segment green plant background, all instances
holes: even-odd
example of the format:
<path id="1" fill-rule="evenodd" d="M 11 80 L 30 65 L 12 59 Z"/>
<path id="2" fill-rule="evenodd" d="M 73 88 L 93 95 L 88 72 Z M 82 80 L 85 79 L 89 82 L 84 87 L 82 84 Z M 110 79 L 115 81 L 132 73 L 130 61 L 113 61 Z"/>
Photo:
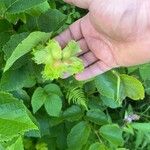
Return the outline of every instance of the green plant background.
<path id="1" fill-rule="evenodd" d="M 74 21 L 86 14 L 86 11 L 67 4 L 59 0 L 32 0 L 28 1 L 22 0 L 1 0 L 0 3 L 0 88 L 0 150 L 6 150 L 83 150 L 150 150 L 150 91 L 150 64 L 147 64 L 129 68 L 120 68 L 106 73 L 88 81 L 78 82 L 72 77 L 64 80 L 60 79 L 52 81 L 44 81 L 41 75 L 42 66 L 34 63 L 30 52 L 37 44 L 46 42 L 50 37 L 53 37 L 68 27 Z"/>

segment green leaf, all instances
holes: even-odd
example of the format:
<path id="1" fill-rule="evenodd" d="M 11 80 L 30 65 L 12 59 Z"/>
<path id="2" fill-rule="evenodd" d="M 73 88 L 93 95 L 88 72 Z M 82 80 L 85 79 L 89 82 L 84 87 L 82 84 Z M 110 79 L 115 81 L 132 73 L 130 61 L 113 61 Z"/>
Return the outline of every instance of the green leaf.
<path id="1" fill-rule="evenodd" d="M 13 31 L 12 25 L 6 20 L 2 20 L 1 18 L 0 23 L 0 32 L 8 32 L 9 31 L 10 33 L 11 29 Z"/>
<path id="2" fill-rule="evenodd" d="M 39 65 L 40 64 L 49 64 L 53 63 L 54 60 L 51 54 L 51 53 L 50 49 L 46 47 L 46 48 L 42 45 L 40 45 L 38 46 L 33 49 L 33 53 L 34 57 L 33 59 L 35 62 L 35 63 Z"/>
<path id="3" fill-rule="evenodd" d="M 45 44 L 47 45 L 41 44 L 40 44 L 33 49 L 34 61 L 38 64 L 44 64 L 44 71 L 42 72 L 44 80 L 52 80 L 60 78 L 58 77 L 64 77 L 62 76 L 66 73 L 70 73 L 68 74 L 72 75 L 82 71 L 84 68 L 84 66 L 82 60 L 76 57 L 75 56 L 70 58 L 67 60 L 62 60 L 62 52 L 61 48 L 56 40 L 48 40 L 50 41 Z"/>
<path id="4" fill-rule="evenodd" d="M 41 31 L 48 32 L 55 31 L 61 27 L 64 23 L 66 19 L 66 15 L 63 14 L 59 11 L 55 9 L 50 9 L 50 10 L 43 14 L 37 19 L 38 27 Z"/>
<path id="5" fill-rule="evenodd" d="M 14 143 L 10 146 L 7 147 L 6 150 L 24 150 L 23 142 L 21 137 L 20 137 L 14 142 L 16 143 Z"/>
<path id="6" fill-rule="evenodd" d="M 45 88 L 38 87 L 35 91 L 32 97 L 31 104 L 32 104 L 33 112 L 36 113 L 42 106 L 44 103 L 44 106 L 47 112 L 50 116 L 55 116 L 55 117 L 59 116 L 59 115 L 61 111 L 62 105 L 62 101 L 60 97 L 58 96 L 62 96 L 62 94 L 59 87 L 55 84 L 49 84 L 44 87 Z"/>
<path id="7" fill-rule="evenodd" d="M 58 117 L 60 114 L 62 106 L 62 101 L 60 97 L 57 95 L 53 94 L 48 98 L 47 98 L 44 104 L 46 110 L 49 115 L 52 116 Z"/>
<path id="8" fill-rule="evenodd" d="M 141 130 L 137 132 L 136 131 L 136 136 L 135 145 L 135 149 L 139 149 L 137 148 L 141 146 L 140 145 L 143 143 L 144 137 L 145 136 L 143 132 Z"/>
<path id="9" fill-rule="evenodd" d="M 23 12 L 36 6 L 46 1 L 47 0 L 31 0 L 27 2 L 28 1 L 20 0 L 13 0 L 9 1 L 11 0 L 7 1 L 3 0 L 4 3 L 6 7 L 6 11 L 13 14 L 16 13 L 18 13 Z"/>
<path id="10" fill-rule="evenodd" d="M 107 124 L 108 123 L 108 119 L 104 112 L 100 111 L 102 110 L 96 109 L 92 109 L 94 110 L 89 110 L 86 115 L 86 119 L 88 119 L 90 121 L 95 123 L 96 124 L 100 125 Z"/>
<path id="11" fill-rule="evenodd" d="M 127 70 L 128 70 L 128 74 L 132 73 L 138 70 L 140 68 L 137 66 L 131 66 L 133 67 L 128 67 Z"/>
<path id="12" fill-rule="evenodd" d="M 98 143 L 100 142 L 96 142 L 94 143 L 90 146 L 89 150 L 107 150 L 104 144 Z"/>
<path id="13" fill-rule="evenodd" d="M 11 34 L 12 33 L 6 32 L 1 32 L 0 35 L 0 52 L 1 52 L 3 47 L 10 38 Z"/>
<path id="14" fill-rule="evenodd" d="M 47 47 L 49 50 L 51 54 L 53 59 L 58 60 L 60 60 L 62 57 L 62 51 L 60 46 L 58 42 L 57 41 L 52 39 L 52 41 L 51 39 L 48 43 L 48 47 Z"/>
<path id="15" fill-rule="evenodd" d="M 83 115 L 83 113 L 80 107 L 76 105 L 72 105 L 72 106 L 68 108 L 63 112 L 63 116 L 67 121 L 71 121 L 71 122 L 81 119 L 81 118 Z"/>
<path id="16" fill-rule="evenodd" d="M 85 145 L 89 137 L 91 129 L 88 123 L 83 121 L 81 122 L 80 122 L 73 127 L 67 137 L 67 140 L 68 148 L 72 150 L 79 150 L 81 149 L 83 145 Z"/>
<path id="17" fill-rule="evenodd" d="M 122 146 L 124 142 L 122 136 L 122 131 L 118 125 L 116 124 L 110 124 L 106 125 L 103 125 L 99 130 L 100 135 L 105 139 L 115 146 L 117 147 L 118 146 Z"/>
<path id="18" fill-rule="evenodd" d="M 145 64 L 139 67 L 140 76 L 141 76 L 144 81 L 147 80 L 149 80 L 150 78 L 150 74 L 149 76 L 150 70 L 150 62 L 149 64 Z"/>
<path id="19" fill-rule="evenodd" d="M 36 125 L 33 123 L 28 115 L 28 114 L 27 110 L 22 101 L 15 98 L 11 95 L 7 93 L 1 92 L 0 93 L 0 136 L 1 134 L 0 140 L 2 141 L 6 141 L 18 136 L 21 134 L 22 136 L 26 131 L 33 130 L 37 130 L 38 129 Z"/>
<path id="20" fill-rule="evenodd" d="M 96 77 L 95 82 L 97 88 L 99 93 L 103 95 L 104 96 L 106 96 L 110 98 L 115 99 L 115 96 L 117 87 L 116 82 L 117 84 L 116 77 L 110 72 L 106 72 L 108 73 L 105 73 Z"/>
<path id="21" fill-rule="evenodd" d="M 50 6 L 48 2 L 46 1 L 37 5 L 31 9 L 30 9 L 25 12 L 27 13 L 35 17 L 35 16 L 39 16 L 44 13 L 50 9 Z"/>
<path id="22" fill-rule="evenodd" d="M 35 113 L 41 108 L 45 101 L 47 97 L 47 95 L 45 93 L 44 89 L 40 87 L 38 87 L 34 92 L 32 97 L 31 104 L 33 109 L 33 113 Z"/>
<path id="23" fill-rule="evenodd" d="M 46 33 L 37 31 L 38 32 L 33 32 L 25 39 L 19 44 L 17 46 L 13 51 L 13 52 L 7 61 L 5 66 L 4 71 L 6 71 L 13 65 L 15 61 L 19 59 L 21 57 L 29 52 L 30 52 L 30 50 L 40 42 L 46 42 L 51 35 L 50 33 Z"/>
<path id="24" fill-rule="evenodd" d="M 116 101 L 115 100 L 108 97 L 104 96 L 101 95 L 100 97 L 104 105 L 111 108 L 116 108 L 121 107 L 121 104 L 120 104 Z"/>
<path id="25" fill-rule="evenodd" d="M 17 89 L 19 90 L 13 91 L 11 92 L 15 98 L 20 99 L 24 100 L 22 101 L 29 102 L 30 101 L 30 97 L 25 90 L 21 89 Z"/>
<path id="26" fill-rule="evenodd" d="M 121 80 L 124 86 L 125 94 L 126 96 L 134 100 L 137 100 L 144 99 L 145 95 L 144 88 L 141 82 L 135 78 L 131 76 L 129 76 L 125 74 L 121 74 L 121 76 L 120 74 Z"/>
<path id="27" fill-rule="evenodd" d="M 51 84 L 46 85 L 44 88 L 44 89 L 47 93 L 51 93 L 55 94 L 59 96 L 63 96 L 63 95 L 59 86 L 56 84 L 51 83 Z"/>
<path id="28" fill-rule="evenodd" d="M 149 132 L 150 130 L 150 123 L 132 123 L 131 125 L 134 129 L 139 130 L 145 132 Z"/>
<path id="29" fill-rule="evenodd" d="M 53 32 L 62 27 L 65 22 L 66 18 L 66 15 L 63 14 L 59 11 L 54 9 L 50 9 L 43 14 L 39 16 L 35 16 L 34 14 L 34 17 L 30 16 L 27 16 L 27 23 L 22 26 L 27 29 L 29 31 L 37 31 L 35 30 L 46 32 Z M 28 12 L 31 14 L 34 12 Z M 39 9 L 38 10 L 39 12 Z"/>
<path id="30" fill-rule="evenodd" d="M 74 56 L 75 55 L 77 55 L 80 51 L 81 53 L 81 50 L 77 42 L 76 42 L 72 40 L 72 42 L 71 40 L 63 50 L 63 58 L 64 60 Z"/>
<path id="31" fill-rule="evenodd" d="M 7 72 L 3 73 L 0 84 L 0 88 L 5 91 L 14 91 L 20 89 L 24 87 L 33 87 L 36 83 L 36 79 L 34 73 L 33 67 L 28 64 L 24 65 L 26 66 L 22 66 L 22 67 L 15 70 L 8 70 Z"/>
<path id="32" fill-rule="evenodd" d="M 16 25 L 19 20 L 20 20 L 24 23 L 26 23 L 26 17 L 25 13 L 13 14 L 8 13 L 6 12 L 4 17 L 11 23 L 15 25 Z"/>
<path id="33" fill-rule="evenodd" d="M 19 42 L 20 43 L 26 38 L 28 38 L 26 37 L 30 34 L 26 32 L 24 33 L 16 34 L 12 35 L 10 39 L 3 47 L 3 49 L 2 49 L 5 55 L 5 60 L 6 60 L 10 57 L 14 50 L 17 46 L 18 44 L 19 46 Z"/>

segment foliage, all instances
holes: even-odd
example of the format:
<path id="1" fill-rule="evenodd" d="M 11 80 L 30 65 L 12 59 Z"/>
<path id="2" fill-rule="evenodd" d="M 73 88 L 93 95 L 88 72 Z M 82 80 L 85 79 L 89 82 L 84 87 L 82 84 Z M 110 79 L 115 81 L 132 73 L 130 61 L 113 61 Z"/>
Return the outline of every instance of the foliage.
<path id="1" fill-rule="evenodd" d="M 76 41 L 70 41 L 65 48 L 61 48 L 60 46 L 53 38 L 62 31 L 70 24 L 84 15 L 86 11 L 77 8 L 69 5 L 59 0 L 32 0 L 28 1 L 18 0 L 1 0 L 0 3 L 0 149 L 5 150 L 98 150 L 150 150 L 150 100 L 150 64 L 142 65 L 130 68 L 123 68 L 114 70 L 98 76 L 88 81 L 84 81 L 80 82 L 75 80 L 73 76 L 66 79 L 62 79 L 65 73 L 69 73 L 73 75 L 83 70 L 82 61 L 75 56 L 81 51 Z"/>
<path id="2" fill-rule="evenodd" d="M 52 39 L 54 40 L 49 40 L 45 47 L 43 44 L 38 45 L 34 50 L 33 49 L 34 61 L 38 64 L 43 64 L 45 65 L 43 73 L 43 78 L 46 80 L 50 80 L 57 79 L 60 77 L 64 77 L 62 76 L 66 73 L 68 73 L 71 75 L 83 71 L 84 67 L 82 61 L 78 58 L 74 56 L 79 52 L 81 52 L 80 48 L 76 42 L 74 41 L 70 41 L 66 47 L 62 50 L 59 44 L 56 40 Z"/>

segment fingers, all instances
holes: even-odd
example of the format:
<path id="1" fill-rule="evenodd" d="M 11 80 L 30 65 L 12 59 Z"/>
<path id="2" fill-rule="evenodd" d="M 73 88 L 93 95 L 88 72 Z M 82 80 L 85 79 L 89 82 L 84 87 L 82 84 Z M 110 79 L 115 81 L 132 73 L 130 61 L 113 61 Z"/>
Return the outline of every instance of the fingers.
<path id="1" fill-rule="evenodd" d="M 86 67 L 92 64 L 97 61 L 98 61 L 98 60 L 93 53 L 89 51 L 89 52 L 86 53 L 80 56 L 79 58 L 82 59 L 83 63 L 84 63 L 84 67 Z"/>
<path id="2" fill-rule="evenodd" d="M 89 6 L 91 1 L 93 0 L 64 0 L 65 2 L 78 6 L 78 7 L 88 9 Z"/>
<path id="3" fill-rule="evenodd" d="M 92 78 L 105 72 L 111 69 L 113 69 L 109 67 L 101 61 L 99 61 L 95 63 L 87 68 L 81 73 L 76 75 L 76 79 L 79 80 L 86 80 Z"/>
<path id="4" fill-rule="evenodd" d="M 77 41 L 83 38 L 82 31 L 81 32 L 81 27 L 80 23 L 82 19 L 80 19 L 74 23 L 66 30 L 56 37 L 55 38 L 60 44 L 63 49 L 67 43 L 71 40 L 73 40 Z"/>
<path id="5" fill-rule="evenodd" d="M 89 48 L 86 41 L 84 40 L 86 39 L 82 39 L 78 41 L 78 45 L 79 44 L 82 51 L 77 55 L 79 56 L 89 51 Z"/>
<path id="6" fill-rule="evenodd" d="M 96 57 L 106 64 L 110 66 L 110 67 L 114 67 L 118 65 L 117 64 L 115 60 L 114 56 L 112 52 L 114 48 L 115 47 L 113 47 L 104 41 L 104 40 L 92 38 L 88 38 L 86 39 L 89 46 L 89 49 L 92 50 L 93 53 L 96 54 Z"/>

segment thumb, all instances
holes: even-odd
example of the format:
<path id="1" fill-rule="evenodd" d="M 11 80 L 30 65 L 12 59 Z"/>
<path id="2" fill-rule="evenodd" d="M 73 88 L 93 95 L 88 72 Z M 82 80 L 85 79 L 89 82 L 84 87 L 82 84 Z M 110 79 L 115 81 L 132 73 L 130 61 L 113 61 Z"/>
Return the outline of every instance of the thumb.
<path id="1" fill-rule="evenodd" d="M 78 6 L 78 7 L 88 9 L 89 7 L 90 1 L 93 1 L 91 0 L 63 0 L 66 2 L 70 4 L 72 4 Z"/>

